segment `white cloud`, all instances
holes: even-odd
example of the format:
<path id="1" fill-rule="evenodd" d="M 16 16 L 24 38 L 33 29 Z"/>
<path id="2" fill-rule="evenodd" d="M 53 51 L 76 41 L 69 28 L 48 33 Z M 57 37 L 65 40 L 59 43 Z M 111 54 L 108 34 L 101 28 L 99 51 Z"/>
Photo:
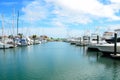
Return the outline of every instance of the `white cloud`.
<path id="1" fill-rule="evenodd" d="M 120 6 L 118 9 L 118 3 L 117 3 L 113 5 L 114 4 L 104 5 L 103 4 L 96 0 L 47 0 L 48 2 L 53 3 L 54 3 L 55 6 L 60 7 L 59 9 L 63 9 L 65 12 L 65 9 L 70 10 L 72 14 L 74 12 L 75 13 L 79 13 L 88 14 L 99 17 L 105 18 L 109 18 L 115 20 L 116 20 L 120 19 L 120 17 L 119 17 L 115 15 L 116 11 L 117 8 L 117 10 L 120 9 Z M 58 11 L 57 12 L 58 14 Z"/>
<path id="2" fill-rule="evenodd" d="M 83 15 L 83 13 L 74 11 L 63 7 L 62 5 L 60 6 L 54 3 L 50 3 L 49 1 L 45 1 L 48 3 L 44 6 L 42 5 L 41 4 L 39 0 L 35 0 L 35 1 L 29 3 L 28 2 L 26 6 L 22 8 L 22 10 L 24 14 L 21 18 L 25 21 L 29 22 L 33 22 L 34 23 L 35 21 L 39 21 L 39 20 L 47 18 L 48 15 L 54 15 L 58 16 L 52 19 L 56 19 L 61 22 L 62 20 L 62 22 L 73 23 L 79 23 L 86 24 L 90 22 L 91 22 L 90 18 L 85 15 Z M 53 10 L 50 12 L 48 12 L 50 8 L 49 7 L 49 6 L 53 6 L 54 4 Z"/>
<path id="3" fill-rule="evenodd" d="M 71 10 L 66 9 L 62 9 L 56 8 L 58 9 L 55 9 L 52 13 L 56 15 L 56 17 L 54 19 L 64 23 L 68 23 L 68 24 L 72 23 L 77 24 L 86 24 L 92 22 L 92 21 L 87 15 L 87 14 L 78 13 Z"/>
<path id="4" fill-rule="evenodd" d="M 109 25 L 108 30 L 114 31 L 116 29 L 120 29 L 120 24 L 115 24 L 113 25 Z"/>
<path id="5" fill-rule="evenodd" d="M 24 7 L 23 6 L 22 10 L 24 14 L 22 17 L 22 19 L 24 19 L 26 21 L 30 22 L 34 22 L 42 19 L 46 17 L 47 12 L 44 6 L 41 6 L 41 3 L 39 1 L 35 0 L 36 1 L 31 2 Z"/>
<path id="6" fill-rule="evenodd" d="M 113 3 L 120 3 L 120 0 L 109 0 Z"/>
<path id="7" fill-rule="evenodd" d="M 32 22 L 37 21 L 42 19 L 47 18 L 48 15 L 55 15 L 57 16 L 53 18 L 63 22 L 70 23 L 76 23 L 87 24 L 93 21 L 91 20 L 95 18 L 97 17 L 100 18 L 107 18 L 111 20 L 120 20 L 120 17 L 116 16 L 115 13 L 117 13 L 120 9 L 120 5 L 118 1 L 116 0 L 111 0 L 112 3 L 108 5 L 104 5 L 98 1 L 96 0 L 45 0 L 46 2 L 45 6 L 41 5 L 41 1 L 40 0 L 36 0 L 32 2 L 31 2 L 24 7 L 23 6 L 22 11 L 26 14 L 22 17 L 29 22 L 30 21 Z M 54 9 L 51 9 L 51 5 L 52 7 Z M 50 8 L 51 10 L 51 11 L 49 10 Z M 48 6 L 49 4 L 49 8 Z"/>
<path id="8" fill-rule="evenodd" d="M 67 28 L 67 26 L 66 26 L 60 22 L 58 21 L 52 21 L 54 27 L 55 26 L 61 28 Z"/>
<path id="9" fill-rule="evenodd" d="M 44 33 L 49 35 L 64 36 L 65 36 L 67 30 L 69 26 L 69 24 L 88 24 L 92 22 L 92 20 L 96 19 L 103 20 L 98 18 L 106 18 L 110 20 L 120 20 L 120 17 L 115 15 L 120 9 L 120 2 L 117 2 L 120 0 L 111 0 L 111 4 L 109 4 L 105 5 L 101 3 L 97 0 L 44 0 L 46 3 L 43 5 L 41 5 L 41 0 L 35 0 L 33 1 L 27 4 L 27 5 L 22 8 L 22 10 L 24 14 L 22 17 L 22 20 L 23 18 L 25 22 L 26 21 L 30 23 L 33 22 L 35 24 L 39 24 L 35 22 L 38 22 L 43 19 L 49 19 L 50 22 L 48 22 L 51 27 L 52 25 L 52 28 L 44 28 Z M 84 31 L 74 29 L 70 31 L 72 36 L 79 35 Z M 34 29 L 33 27 L 37 27 L 35 26 L 33 24 L 31 29 L 33 31 L 30 33 L 34 33 L 34 34 L 40 30 L 42 30 L 42 28 L 36 28 Z M 30 24 L 29 28 L 31 26 Z M 41 24 L 40 26 L 42 26 Z"/>
<path id="10" fill-rule="evenodd" d="M 85 31 L 83 30 L 71 29 L 70 31 L 69 29 L 67 33 L 68 37 L 79 37 L 85 35 Z M 86 33 L 86 35 L 87 35 L 87 34 Z"/>

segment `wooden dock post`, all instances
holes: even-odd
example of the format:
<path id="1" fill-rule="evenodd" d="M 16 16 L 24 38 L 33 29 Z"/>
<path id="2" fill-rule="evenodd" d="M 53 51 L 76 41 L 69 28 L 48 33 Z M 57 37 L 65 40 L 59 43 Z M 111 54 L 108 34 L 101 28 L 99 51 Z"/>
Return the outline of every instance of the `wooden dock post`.
<path id="1" fill-rule="evenodd" d="M 97 35 L 97 44 L 99 44 L 99 35 Z"/>
<path id="2" fill-rule="evenodd" d="M 91 42 L 90 37 L 89 35 L 88 39 L 89 37 L 88 42 L 89 44 Z"/>
<path id="3" fill-rule="evenodd" d="M 81 43 L 81 36 L 80 38 L 80 45 Z"/>
<path id="4" fill-rule="evenodd" d="M 114 55 L 118 54 L 117 53 L 117 33 L 114 33 L 114 38 L 115 36 L 114 41 Z"/>

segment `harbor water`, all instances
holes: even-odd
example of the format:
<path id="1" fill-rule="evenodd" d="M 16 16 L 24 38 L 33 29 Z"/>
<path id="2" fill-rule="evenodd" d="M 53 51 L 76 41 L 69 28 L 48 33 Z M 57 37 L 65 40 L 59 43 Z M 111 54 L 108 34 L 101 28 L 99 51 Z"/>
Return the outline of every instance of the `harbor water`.
<path id="1" fill-rule="evenodd" d="M 101 57 L 102 53 L 93 51 L 88 51 L 87 52 L 86 47 L 82 47 L 73 45 L 68 44 L 70 43 L 60 42 L 50 42 L 43 44 L 35 45 L 24 47 L 19 47 L 11 49 L 2 50 L 1 48 L 0 53 L 0 80 L 120 80 L 120 60 L 117 60 L 106 57 Z"/>

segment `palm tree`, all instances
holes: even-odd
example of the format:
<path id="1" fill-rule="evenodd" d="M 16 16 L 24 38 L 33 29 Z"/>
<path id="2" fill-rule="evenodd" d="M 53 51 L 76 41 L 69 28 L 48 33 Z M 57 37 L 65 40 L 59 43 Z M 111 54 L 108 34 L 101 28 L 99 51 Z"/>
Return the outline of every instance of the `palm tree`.
<path id="1" fill-rule="evenodd" d="M 23 34 L 21 33 L 19 33 L 18 36 L 22 39 L 23 38 Z"/>
<path id="2" fill-rule="evenodd" d="M 32 35 L 33 41 L 34 39 L 34 43 L 35 45 L 35 41 L 37 37 L 37 35 Z"/>

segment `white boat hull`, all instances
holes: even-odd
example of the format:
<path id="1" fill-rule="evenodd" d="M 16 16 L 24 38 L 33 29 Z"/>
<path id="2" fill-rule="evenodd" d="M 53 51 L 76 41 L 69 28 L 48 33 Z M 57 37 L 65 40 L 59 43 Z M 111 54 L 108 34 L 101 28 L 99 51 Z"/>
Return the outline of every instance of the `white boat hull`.
<path id="1" fill-rule="evenodd" d="M 110 44 L 107 43 L 103 44 L 97 44 L 89 45 L 88 48 L 97 49 L 102 52 L 113 53 L 114 53 L 114 44 Z M 120 53 L 120 43 L 117 43 L 117 53 Z"/>
<path id="2" fill-rule="evenodd" d="M 103 52 L 107 52 L 114 53 L 114 44 L 102 44 L 104 45 L 99 45 L 97 46 L 100 51 Z M 117 45 L 117 52 L 120 53 L 120 45 Z"/>
<path id="3" fill-rule="evenodd" d="M 0 43 L 0 49 L 2 49 L 13 48 L 14 46 L 10 44 L 6 44 Z"/>

